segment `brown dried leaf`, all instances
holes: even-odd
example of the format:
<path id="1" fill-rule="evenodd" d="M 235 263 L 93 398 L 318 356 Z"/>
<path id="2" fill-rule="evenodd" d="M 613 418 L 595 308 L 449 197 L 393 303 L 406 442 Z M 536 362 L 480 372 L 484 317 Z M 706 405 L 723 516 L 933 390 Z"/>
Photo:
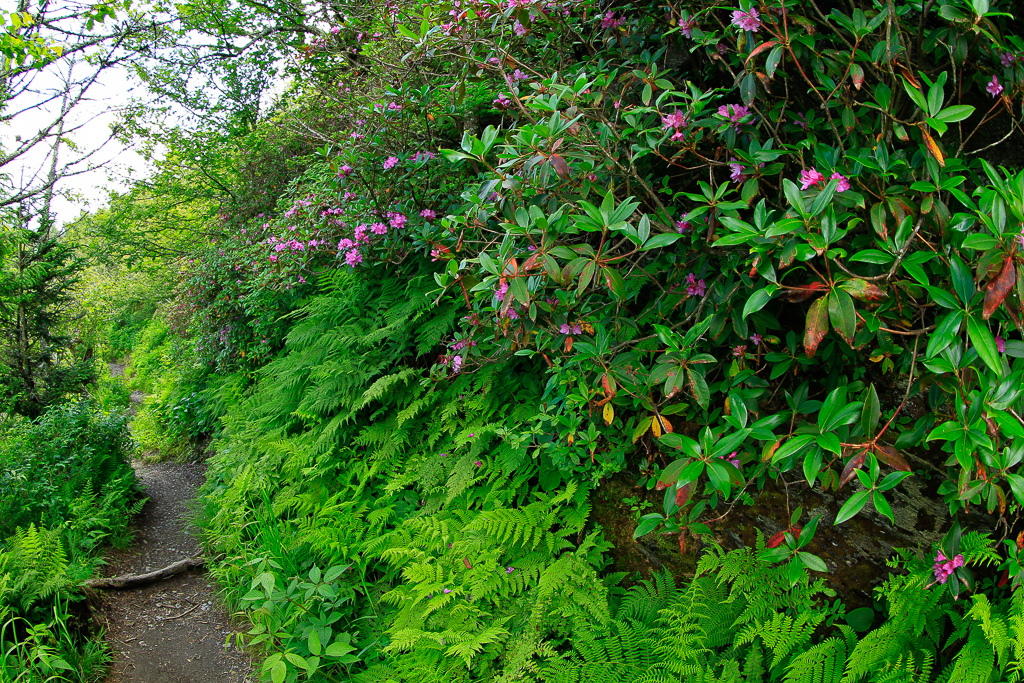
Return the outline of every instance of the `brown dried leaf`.
<path id="1" fill-rule="evenodd" d="M 988 319 L 1003 302 L 1016 283 L 1016 272 L 1013 257 L 1008 255 L 1004 261 L 1002 268 L 996 278 L 988 283 L 985 293 L 983 308 L 983 318 Z"/>

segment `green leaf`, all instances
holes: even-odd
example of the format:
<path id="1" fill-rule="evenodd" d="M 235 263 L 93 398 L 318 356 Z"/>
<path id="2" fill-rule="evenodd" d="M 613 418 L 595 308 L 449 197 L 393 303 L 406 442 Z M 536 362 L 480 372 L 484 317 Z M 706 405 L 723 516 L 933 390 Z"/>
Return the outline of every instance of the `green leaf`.
<path id="1" fill-rule="evenodd" d="M 935 118 L 947 123 L 959 122 L 967 118 L 973 114 L 975 107 L 967 105 L 954 105 L 945 108 L 935 114 Z"/>
<path id="2" fill-rule="evenodd" d="M 865 437 L 872 438 L 880 418 L 880 402 L 874 384 L 871 384 L 866 394 L 861 413 L 861 428 Z"/>
<path id="3" fill-rule="evenodd" d="M 775 286 L 771 286 L 755 291 L 746 302 L 743 309 L 742 316 L 744 319 L 763 308 L 771 299 L 774 294 Z"/>
<path id="4" fill-rule="evenodd" d="M 667 233 L 661 233 L 649 238 L 643 245 L 641 251 L 645 251 L 657 248 L 661 248 L 669 246 L 683 237 L 681 234 Z"/>
<path id="5" fill-rule="evenodd" d="M 797 556 L 806 567 L 812 570 L 822 572 L 828 572 L 827 564 L 817 556 L 806 552 L 798 552 Z"/>
<path id="6" fill-rule="evenodd" d="M 889 504 L 881 493 L 875 490 L 872 495 L 874 506 L 877 512 L 889 519 L 890 523 L 894 523 L 894 516 L 891 508 Z"/>
<path id="7" fill-rule="evenodd" d="M 316 629 L 312 629 L 306 642 L 311 653 L 315 656 L 320 656 L 322 649 L 322 645 L 320 641 L 319 635 Z"/>
<path id="8" fill-rule="evenodd" d="M 979 355 L 988 367 L 999 376 L 1002 372 L 1002 367 L 994 338 L 988 325 L 974 316 L 970 316 L 967 321 L 968 335 Z"/>
<path id="9" fill-rule="evenodd" d="M 276 662 L 271 668 L 271 679 L 272 683 L 283 683 L 287 674 L 287 664 L 281 659 Z"/>
<path id="10" fill-rule="evenodd" d="M 665 521 L 663 516 L 658 513 L 652 513 L 642 516 L 633 536 L 635 540 L 651 532 L 659 526 Z"/>
<path id="11" fill-rule="evenodd" d="M 851 518 L 861 511 L 867 502 L 870 491 L 860 491 L 852 496 L 842 507 L 836 517 L 834 525 L 838 525 Z"/>
<path id="12" fill-rule="evenodd" d="M 828 298 L 829 302 L 829 319 L 833 328 L 852 347 L 856 328 L 856 316 L 852 297 L 843 289 L 835 288 Z"/>

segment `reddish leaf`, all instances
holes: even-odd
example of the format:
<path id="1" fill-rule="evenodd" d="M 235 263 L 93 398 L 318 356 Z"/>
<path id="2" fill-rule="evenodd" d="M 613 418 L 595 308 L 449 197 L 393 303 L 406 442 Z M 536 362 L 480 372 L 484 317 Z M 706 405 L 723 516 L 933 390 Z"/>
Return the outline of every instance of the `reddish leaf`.
<path id="1" fill-rule="evenodd" d="M 566 336 L 564 346 L 565 353 L 571 352 L 573 344 L 573 336 Z"/>
<path id="2" fill-rule="evenodd" d="M 570 171 L 566 160 L 561 156 L 557 154 L 552 154 L 548 160 L 558 176 L 564 180 L 570 178 Z"/>
<path id="3" fill-rule="evenodd" d="M 850 480 L 854 478 L 856 471 L 860 469 L 864 464 L 868 450 L 866 449 L 861 449 L 848 461 L 840 478 L 837 490 Z"/>
<path id="4" fill-rule="evenodd" d="M 770 40 L 759 45 L 752 50 L 746 59 L 746 64 L 757 55 L 764 51 L 772 48 L 777 44 L 777 40 Z"/>
<path id="5" fill-rule="evenodd" d="M 615 380 L 606 373 L 602 377 L 602 385 L 605 395 L 611 398 L 615 397 L 617 392 Z"/>
<path id="6" fill-rule="evenodd" d="M 684 506 L 689 500 L 692 494 L 693 488 L 693 484 L 689 483 L 677 490 L 675 501 L 676 505 L 680 507 Z"/>
<path id="7" fill-rule="evenodd" d="M 825 295 L 812 303 L 807 315 L 804 341 L 805 351 L 808 358 L 813 357 L 819 344 L 829 330 L 828 313 L 828 304 L 829 296 Z"/>
<path id="8" fill-rule="evenodd" d="M 522 272 L 526 272 L 531 270 L 537 267 L 539 261 L 542 255 L 538 253 L 535 253 L 528 258 L 524 263 L 522 267 Z"/>
<path id="9" fill-rule="evenodd" d="M 900 456 L 897 450 L 893 447 L 882 444 L 875 444 L 873 450 L 877 458 L 894 469 L 906 472 L 910 472 L 911 468 L 904 458 Z"/>
<path id="10" fill-rule="evenodd" d="M 931 154 L 934 157 L 941 167 L 945 167 L 945 162 L 943 154 L 936 141 L 925 131 L 923 126 L 920 126 L 921 132 L 928 150 Z"/>
<path id="11" fill-rule="evenodd" d="M 466 568 L 468 569 L 472 569 L 472 565 L 468 559 L 464 557 L 463 562 Z"/>
<path id="12" fill-rule="evenodd" d="M 679 543 L 680 553 L 686 555 L 686 536 L 685 538 L 686 531 L 684 528 L 679 535 Z"/>
<path id="13" fill-rule="evenodd" d="M 983 318 L 988 319 L 1002 303 L 1016 283 L 1016 271 L 1013 258 L 1009 256 L 1004 260 L 1003 266 L 996 278 L 988 283 L 985 294 L 983 308 Z"/>
<path id="14" fill-rule="evenodd" d="M 767 548 L 774 548 L 779 546 L 783 541 L 787 532 L 792 534 L 797 541 L 800 535 L 801 528 L 792 526 L 774 534 L 767 540 L 766 545 Z"/>
<path id="15" fill-rule="evenodd" d="M 865 79 L 865 73 L 863 67 L 857 64 L 853 64 L 851 67 L 851 78 L 856 89 L 860 91 Z"/>
<path id="16" fill-rule="evenodd" d="M 1008 570 L 1004 570 L 999 579 L 996 587 L 1003 587 L 1007 584 L 1009 579 Z"/>
<path id="17" fill-rule="evenodd" d="M 863 279 L 855 278 L 843 282 L 840 287 L 854 298 L 864 302 L 877 302 L 887 297 L 887 292 L 873 283 Z"/>
<path id="18" fill-rule="evenodd" d="M 784 290 L 778 297 L 781 300 L 795 303 L 804 301 L 814 295 L 827 289 L 826 285 L 821 282 L 814 282 L 807 286 L 798 287 Z"/>

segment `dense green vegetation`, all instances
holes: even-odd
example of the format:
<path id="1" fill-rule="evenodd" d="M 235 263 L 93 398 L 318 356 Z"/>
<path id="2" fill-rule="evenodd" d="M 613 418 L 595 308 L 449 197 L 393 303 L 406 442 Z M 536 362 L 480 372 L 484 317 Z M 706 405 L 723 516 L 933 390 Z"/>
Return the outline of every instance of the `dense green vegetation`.
<path id="1" fill-rule="evenodd" d="M 151 458 L 210 450 L 200 521 L 212 571 L 228 602 L 252 624 L 244 640 L 259 656 L 267 681 L 1017 681 L 1024 667 L 1024 526 L 1024 311 L 1024 175 L 1019 157 L 1024 89 L 1024 37 L 1009 0 L 688 3 L 424 2 L 309 5 L 201 0 L 174 7 L 179 20 L 142 39 L 132 67 L 164 106 L 127 109 L 120 133 L 149 143 L 155 173 L 58 232 L 46 210 L 35 224 L 12 210 L 0 243 L 0 349 L 7 362 L 0 493 L 0 680 L 95 679 L 103 652 L 74 627 L 68 606 L 103 540 L 122 537 L 125 513 L 137 505 L 125 456 L 133 448 Z M 835 543 L 899 528 L 907 495 L 926 497 L 942 511 L 941 533 L 916 533 L 916 545 L 866 563 Z M 126 437 L 127 384 L 100 379 L 94 355 L 129 359 L 129 385 L 149 394 Z M 56 59 L 43 32 L 19 46 L 0 43 L 39 70 Z M 612 483 L 636 492 L 635 517 L 595 508 Z M 681 553 L 683 563 L 639 577 L 622 557 L 642 550 L 660 566 Z M 83 15 L 95 24 L 137 11 L 101 3 Z M 272 104 L 259 98 L 276 81 L 288 84 Z M 746 519 L 771 524 L 740 538 Z"/>

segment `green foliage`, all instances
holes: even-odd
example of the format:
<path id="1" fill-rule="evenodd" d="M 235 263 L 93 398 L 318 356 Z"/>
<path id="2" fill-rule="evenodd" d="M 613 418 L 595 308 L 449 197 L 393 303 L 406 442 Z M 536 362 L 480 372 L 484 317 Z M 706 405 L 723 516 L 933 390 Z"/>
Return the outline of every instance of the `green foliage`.
<path id="1" fill-rule="evenodd" d="M 3 234 L 0 246 L 0 354 L 4 368 L 0 380 L 10 404 L 9 410 L 35 418 L 48 406 L 58 403 L 71 394 L 80 394 L 85 386 L 93 380 L 94 364 L 84 355 L 69 354 L 74 340 L 61 331 L 69 317 L 73 303 L 73 290 L 85 263 L 75 256 L 72 246 L 52 235 L 46 226 L 35 230 L 21 227 Z"/>
<path id="2" fill-rule="evenodd" d="M 21 417 L 9 418 L 0 432 L 0 576 L 0 680 L 23 681 L 93 681 L 103 674 L 109 658 L 103 645 L 87 640 L 88 630 L 81 626 L 71 603 L 81 598 L 76 587 L 93 573 L 100 548 L 107 542 L 125 543 L 128 521 L 142 508 L 134 490 L 134 474 L 127 461 L 132 449 L 124 412 L 101 413 L 90 403 L 82 402 L 51 407 L 33 422 Z"/>

